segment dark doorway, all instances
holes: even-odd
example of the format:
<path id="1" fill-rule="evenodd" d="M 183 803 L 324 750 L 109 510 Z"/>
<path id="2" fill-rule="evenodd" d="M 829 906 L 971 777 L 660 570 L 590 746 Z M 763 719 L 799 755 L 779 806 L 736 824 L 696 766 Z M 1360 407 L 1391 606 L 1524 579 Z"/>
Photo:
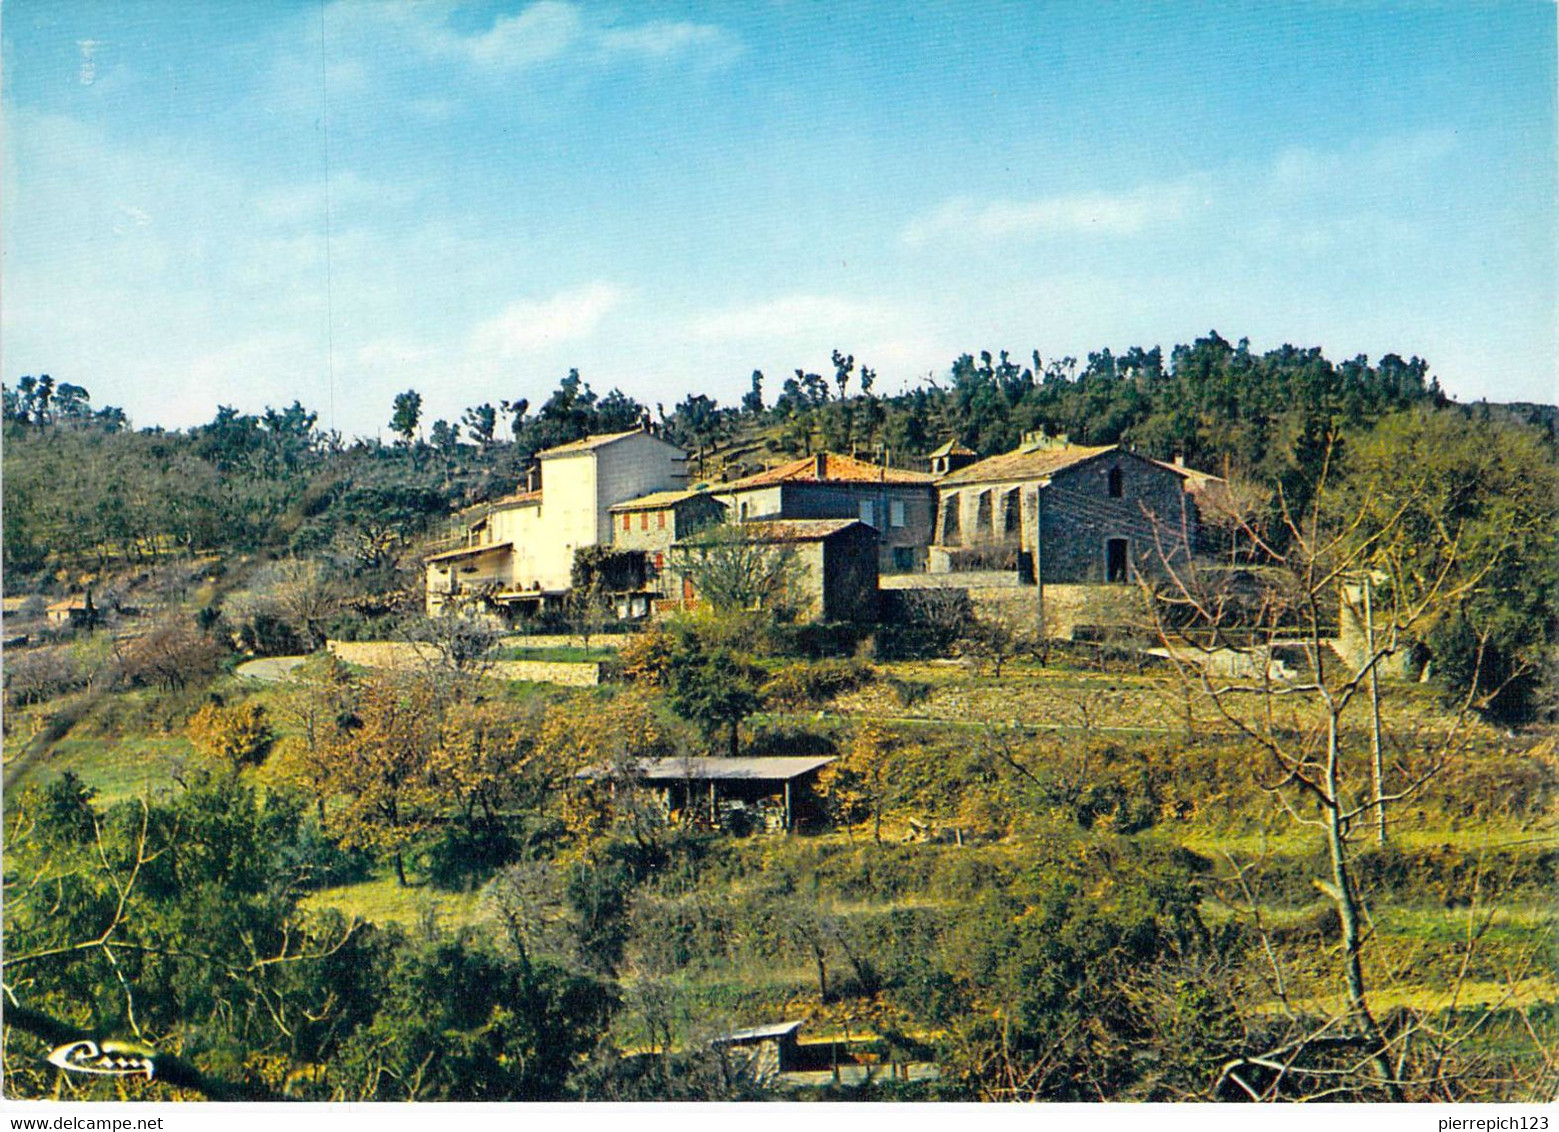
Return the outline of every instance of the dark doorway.
<path id="1" fill-rule="evenodd" d="M 1112 538 L 1107 540 L 1106 569 L 1107 581 L 1111 583 L 1123 583 L 1128 581 L 1128 540 L 1124 538 Z"/>

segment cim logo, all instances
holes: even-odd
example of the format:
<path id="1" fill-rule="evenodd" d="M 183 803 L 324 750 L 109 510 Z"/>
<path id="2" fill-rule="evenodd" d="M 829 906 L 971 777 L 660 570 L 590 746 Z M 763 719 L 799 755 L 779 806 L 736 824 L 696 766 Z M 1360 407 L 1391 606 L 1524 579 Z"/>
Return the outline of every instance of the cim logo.
<path id="1" fill-rule="evenodd" d="M 114 1076 L 132 1076 L 144 1074 L 147 1080 L 153 1079 L 155 1071 L 154 1052 L 147 1047 L 128 1042 L 104 1041 L 101 1045 L 91 1040 L 84 1039 L 62 1045 L 52 1050 L 47 1058 L 48 1062 L 68 1072 Z"/>

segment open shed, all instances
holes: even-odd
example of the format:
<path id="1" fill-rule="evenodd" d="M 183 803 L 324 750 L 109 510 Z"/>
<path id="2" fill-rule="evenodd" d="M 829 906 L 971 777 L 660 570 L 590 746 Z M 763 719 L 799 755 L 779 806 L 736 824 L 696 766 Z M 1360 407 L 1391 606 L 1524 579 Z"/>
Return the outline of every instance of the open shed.
<path id="1" fill-rule="evenodd" d="M 631 767 L 632 776 L 662 794 L 668 815 L 685 811 L 702 812 L 712 826 L 731 827 L 740 815 L 752 827 L 788 830 L 811 809 L 811 784 L 817 772 L 836 759 L 832 756 L 731 757 L 685 757 L 641 760 Z M 614 772 L 611 768 L 593 767 L 578 772 L 581 779 L 609 779 Z"/>

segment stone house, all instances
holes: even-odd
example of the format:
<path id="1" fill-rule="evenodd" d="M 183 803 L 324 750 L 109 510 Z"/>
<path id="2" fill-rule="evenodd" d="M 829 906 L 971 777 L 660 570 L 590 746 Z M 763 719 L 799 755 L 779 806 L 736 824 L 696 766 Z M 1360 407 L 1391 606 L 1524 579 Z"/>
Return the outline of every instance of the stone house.
<path id="1" fill-rule="evenodd" d="M 658 492 L 619 503 L 610 508 L 613 548 L 642 554 L 645 585 L 642 593 L 624 595 L 618 606 L 620 616 L 638 618 L 653 612 L 672 612 L 693 599 L 692 585 L 680 570 L 672 546 L 709 525 L 724 521 L 726 509 L 714 496 L 698 488 Z"/>
<path id="2" fill-rule="evenodd" d="M 794 587 L 792 613 L 798 620 L 869 623 L 876 619 L 878 609 L 877 530 L 855 519 L 812 519 L 808 520 L 775 520 L 736 525 L 732 531 L 742 543 L 775 547 L 789 557 L 788 567 Z M 692 608 L 702 599 L 696 587 L 698 547 L 680 543 L 674 549 L 676 568 L 686 580 L 682 608 Z M 674 603 L 668 603 L 668 610 L 679 607 Z"/>
<path id="3" fill-rule="evenodd" d="M 491 607 L 510 613 L 535 613 L 560 607 L 569 588 L 575 552 L 582 548 L 612 543 L 612 505 L 654 492 L 679 490 L 686 480 L 685 451 L 642 428 L 614 434 L 596 435 L 540 452 L 529 488 L 468 512 L 459 536 L 426 558 L 426 608 L 434 616 L 455 599 L 479 596 Z"/>
<path id="4" fill-rule="evenodd" d="M 730 509 L 732 516 L 742 522 L 767 522 L 772 520 L 855 519 L 878 531 L 878 573 L 925 571 L 935 515 L 936 489 L 931 474 L 891 468 L 835 453 L 818 453 L 715 488 L 716 494 Z"/>
<path id="5" fill-rule="evenodd" d="M 1161 573 L 1164 561 L 1184 560 L 1197 543 L 1198 517 L 1183 470 L 1138 455 L 1119 446 L 1080 446 L 1034 438 L 1015 451 L 974 462 L 938 479 L 938 511 L 930 559 L 932 573 L 986 570 L 1014 572 L 1032 585 L 1038 569 L 1045 584 L 1128 584 L 1142 571 Z"/>

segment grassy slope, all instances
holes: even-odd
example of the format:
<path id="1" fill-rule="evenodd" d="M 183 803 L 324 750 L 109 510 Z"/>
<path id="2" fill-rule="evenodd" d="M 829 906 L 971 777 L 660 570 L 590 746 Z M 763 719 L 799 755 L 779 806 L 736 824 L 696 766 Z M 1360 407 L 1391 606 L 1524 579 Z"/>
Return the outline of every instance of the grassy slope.
<path id="1" fill-rule="evenodd" d="M 949 664 L 880 664 L 884 679 L 817 711 L 770 719 L 843 739 L 851 725 L 867 719 L 885 720 L 907 740 L 950 756 L 976 742 L 991 720 L 1016 721 L 1036 734 L 1049 733 L 1058 758 L 1087 724 L 1125 748 L 1184 743 L 1185 727 L 1162 676 L 1009 666 L 998 681 Z M 1370 903 L 1380 947 L 1371 972 L 1382 1004 L 1446 1005 L 1472 928 L 1478 942 L 1460 987 L 1459 1004 L 1508 1001 L 1509 1005 L 1558 1002 L 1552 909 L 1528 884 L 1491 899 L 1482 895 L 1470 906 L 1447 907 L 1422 891 L 1378 894 Z M 177 698 L 141 692 L 107 695 L 20 778 L 21 787 L 72 769 L 111 802 L 167 787 L 192 751 L 177 722 L 205 697 L 201 690 Z M 735 939 L 654 977 L 675 999 L 680 1030 L 688 1034 L 735 1019 L 811 1013 L 816 1033 L 861 1028 L 884 1020 L 859 1003 L 820 1006 L 814 968 L 800 955 L 781 962 Z M 1228 806 L 1207 805 L 1188 817 L 1162 819 L 1148 835 L 1173 841 L 1217 862 L 1227 853 L 1242 861 L 1265 856 L 1275 868 L 1303 876 L 1316 842 L 1268 800 L 1254 806 L 1232 800 Z M 1554 815 L 1470 818 L 1437 805 L 1403 808 L 1392 836 L 1409 861 L 1450 850 L 1476 857 L 1502 848 L 1504 869 L 1559 846 Z M 756 838 L 729 848 L 748 863 L 787 859 L 804 873 L 816 853 L 870 871 L 874 860 L 928 855 L 941 862 L 1020 860 L 1031 830 L 991 844 L 903 846 L 910 829 L 901 814 L 889 816 L 881 850 L 857 829 L 855 844 L 839 831 L 780 842 Z M 479 896 L 400 887 L 383 873 L 361 883 L 315 892 L 308 904 L 414 928 L 433 922 L 447 928 L 486 922 Z M 892 893 L 853 889 L 836 871 L 816 871 L 816 891 L 833 917 L 864 928 L 916 909 L 924 916 L 956 915 L 956 903 L 928 879 Z M 1283 947 L 1296 998 L 1322 1004 L 1336 996 L 1334 942 L 1292 931 Z M 1313 891 L 1298 896 L 1266 902 L 1265 919 L 1281 929 L 1300 926 L 1317 911 Z M 267 705 L 279 731 L 289 730 L 281 686 L 254 688 L 223 677 L 214 688 L 229 697 L 249 694 Z M 1395 688 L 1401 722 L 1430 720 L 1436 713 L 1429 698 L 1416 688 Z M 716 874 L 701 881 L 703 896 L 739 899 L 743 888 Z M 930 683 L 931 693 L 906 706 L 886 678 Z M 1499 736 L 1479 734 L 1472 759 L 1501 757 Z M 632 1010 L 623 1016 L 620 1038 L 630 1045 L 640 1037 Z M 7 742 L 7 756 L 27 735 L 26 712 Z M 1209 900 L 1209 920 L 1230 912 Z M 893 1025 L 913 1029 L 914 1018 L 887 1018 Z M 628 986 L 642 976 L 630 962 Z M 1201 728 L 1215 721 L 1199 709 Z"/>

